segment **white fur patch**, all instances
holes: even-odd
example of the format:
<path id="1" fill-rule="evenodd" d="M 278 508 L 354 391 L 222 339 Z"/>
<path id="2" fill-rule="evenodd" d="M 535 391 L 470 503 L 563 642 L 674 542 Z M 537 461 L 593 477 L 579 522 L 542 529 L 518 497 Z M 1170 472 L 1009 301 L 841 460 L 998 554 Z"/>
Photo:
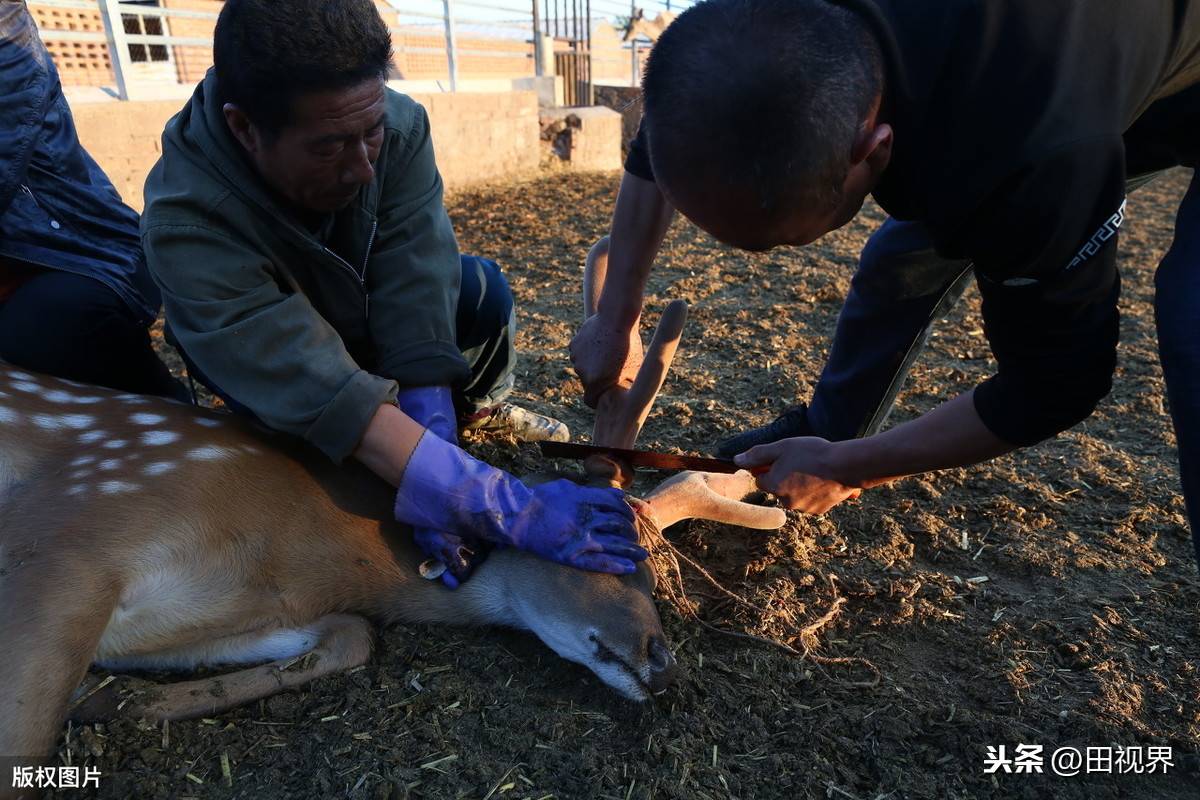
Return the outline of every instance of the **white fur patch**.
<path id="1" fill-rule="evenodd" d="M 123 395 L 118 395 L 116 399 L 123 403 L 133 405 L 140 404 L 144 404 L 148 402 L 147 398 L 139 395 L 129 394 L 121 394 Z"/>
<path id="2" fill-rule="evenodd" d="M 38 384 L 30 381 L 20 380 L 12 383 L 11 388 L 18 391 L 29 393 L 39 393 L 42 387 Z"/>
<path id="3" fill-rule="evenodd" d="M 35 414 L 30 418 L 36 426 L 45 430 L 57 430 L 61 428 L 80 429 L 88 428 L 96 422 L 95 418 L 88 415 L 78 414 L 72 414 L 57 416 L 42 414 Z"/>
<path id="4" fill-rule="evenodd" d="M 42 395 L 43 399 L 50 402 L 65 404 L 93 404 L 101 401 L 103 398 L 96 396 L 82 396 L 76 395 L 60 390 L 51 390 Z"/>
<path id="5" fill-rule="evenodd" d="M 157 425 L 165 421 L 166 417 L 162 415 L 142 412 L 130 414 L 129 420 L 135 424 L 146 425 Z"/>
<path id="6" fill-rule="evenodd" d="M 20 419 L 20 415 L 15 411 L 6 407 L 0 407 L 0 423 L 12 423 L 17 421 Z"/>
<path id="7" fill-rule="evenodd" d="M 120 459 L 106 459 L 98 464 L 98 469 L 106 471 L 110 471 L 119 467 L 121 462 Z"/>
<path id="8" fill-rule="evenodd" d="M 99 484 L 98 489 L 105 494 L 113 494 L 133 491 L 140 488 L 138 485 L 124 481 L 115 480 L 111 481 L 106 481 Z"/>
<path id="9" fill-rule="evenodd" d="M 13 370 L 8 373 L 8 375 L 12 380 L 21 381 L 28 381 L 32 382 L 36 381 L 34 376 L 24 372 Z"/>
<path id="10" fill-rule="evenodd" d="M 87 465 L 95 461 L 95 456 L 89 455 L 85 455 L 76 458 L 69 462 L 69 466 L 76 467 Z"/>
<path id="11" fill-rule="evenodd" d="M 141 437 L 142 444 L 149 446 L 165 445 L 177 441 L 181 435 L 173 431 L 168 431 L 158 430 L 144 432 Z"/>
<path id="12" fill-rule="evenodd" d="M 232 455 L 231 451 L 214 445 L 210 445 L 192 449 L 187 454 L 187 458 L 195 460 L 217 460 L 228 457 Z"/>
<path id="13" fill-rule="evenodd" d="M 153 462 L 145 466 L 142 470 L 143 474 L 150 476 L 160 475 L 175 469 L 177 465 L 173 462 Z"/>
<path id="14" fill-rule="evenodd" d="M 69 479 L 74 480 L 81 480 L 86 478 L 91 475 L 91 471 L 84 469 L 73 472 L 69 475 Z"/>
<path id="15" fill-rule="evenodd" d="M 212 428 L 217 427 L 224 423 L 220 420 L 203 417 L 195 417 L 194 420 L 199 425 Z"/>
<path id="16" fill-rule="evenodd" d="M 81 443 L 90 444 L 100 441 L 107 437 L 108 433 L 98 430 L 93 430 L 81 434 L 78 438 Z"/>
<path id="17" fill-rule="evenodd" d="M 107 449 L 118 449 L 126 447 L 130 443 L 126 440 L 120 439 L 116 439 L 105 442 L 102 446 Z"/>
<path id="18" fill-rule="evenodd" d="M 87 486 L 80 484 L 75 484 L 70 487 L 66 490 L 66 494 L 72 496 L 81 494 L 87 491 Z"/>

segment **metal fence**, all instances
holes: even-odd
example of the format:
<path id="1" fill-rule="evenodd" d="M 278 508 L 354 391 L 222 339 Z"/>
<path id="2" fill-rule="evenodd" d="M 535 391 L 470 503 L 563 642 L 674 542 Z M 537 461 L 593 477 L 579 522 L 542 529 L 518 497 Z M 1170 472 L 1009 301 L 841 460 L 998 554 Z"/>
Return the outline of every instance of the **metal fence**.
<path id="1" fill-rule="evenodd" d="M 561 98 L 567 105 L 591 104 L 594 79 L 638 84 L 642 58 L 651 43 L 644 37 L 624 38 L 630 20 L 688 6 L 693 0 L 655 0 L 627 6 L 620 0 L 374 0 L 392 34 L 398 80 L 435 84 L 424 89 L 448 91 L 487 86 L 493 90 L 514 79 L 555 74 L 562 78 Z M 222 0 L 29 0 L 29 7 L 66 86 L 91 86 L 124 99 L 176 96 L 200 81 L 212 62 L 212 37 Z"/>

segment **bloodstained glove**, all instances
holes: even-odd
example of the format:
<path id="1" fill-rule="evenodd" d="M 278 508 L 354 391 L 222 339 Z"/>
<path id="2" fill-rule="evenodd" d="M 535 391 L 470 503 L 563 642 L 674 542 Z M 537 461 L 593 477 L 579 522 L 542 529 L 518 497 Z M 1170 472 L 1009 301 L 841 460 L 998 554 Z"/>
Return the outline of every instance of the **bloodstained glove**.
<path id="1" fill-rule="evenodd" d="M 633 573 L 637 563 L 648 556 L 638 544 L 633 512 L 619 489 L 583 487 L 565 479 L 529 488 L 514 477 L 469 456 L 459 448 L 434 436 L 424 435 L 408 461 L 396 498 L 395 512 L 397 520 L 417 528 L 453 532 L 467 540 L 476 539 L 521 549 L 561 564 L 594 571 L 621 574 Z M 453 571 L 453 560 L 446 565 Z"/>

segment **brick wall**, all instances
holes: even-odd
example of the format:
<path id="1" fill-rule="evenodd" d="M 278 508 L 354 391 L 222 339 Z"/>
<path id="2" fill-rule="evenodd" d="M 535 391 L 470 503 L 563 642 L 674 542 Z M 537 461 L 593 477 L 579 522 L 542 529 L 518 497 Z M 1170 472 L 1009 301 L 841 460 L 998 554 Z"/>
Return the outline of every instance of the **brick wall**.
<path id="1" fill-rule="evenodd" d="M 438 163 L 447 187 L 454 190 L 477 182 L 525 174 L 537 169 L 539 160 L 538 104 L 535 91 L 502 93 L 411 95 L 429 111 Z M 79 103 L 72 109 L 81 141 L 109 176 L 127 203 L 140 211 L 143 204 L 142 191 L 146 175 L 160 155 L 160 135 L 167 120 L 181 108 L 181 101 Z"/>
<path id="2" fill-rule="evenodd" d="M 59 72 L 63 86 L 110 86 L 115 84 L 106 41 L 78 41 L 54 35 L 54 31 L 89 33 L 104 37 L 104 26 L 98 9 L 74 9 L 30 4 L 28 8 L 42 32 L 41 37 L 52 57 Z"/>
<path id="3" fill-rule="evenodd" d="M 97 41 L 77 41 L 54 35 L 55 31 L 95 33 L 103 37 L 104 29 L 99 9 L 68 9 L 38 4 L 33 0 L 29 7 L 41 30 L 41 35 L 59 70 L 64 86 L 111 86 L 115 83 L 106 42 L 101 38 Z M 533 45 L 518 38 L 491 38 L 459 34 L 457 41 L 459 52 L 457 67 L 460 79 L 529 77 L 534 74 Z M 385 3 L 376 1 L 384 21 L 393 29 L 394 63 L 403 78 L 411 80 L 446 79 L 449 74 L 444 34 L 439 31 L 398 30 L 396 12 Z M 132 66 L 129 79 L 161 84 L 175 80 L 184 85 L 197 83 L 212 64 L 212 47 L 187 45 L 170 47 L 170 63 Z M 211 39 L 215 25 L 215 19 L 170 17 L 164 20 L 164 33 L 181 37 Z M 170 9 L 219 13 L 223 5 L 223 0 L 162 0 L 162 7 Z"/>

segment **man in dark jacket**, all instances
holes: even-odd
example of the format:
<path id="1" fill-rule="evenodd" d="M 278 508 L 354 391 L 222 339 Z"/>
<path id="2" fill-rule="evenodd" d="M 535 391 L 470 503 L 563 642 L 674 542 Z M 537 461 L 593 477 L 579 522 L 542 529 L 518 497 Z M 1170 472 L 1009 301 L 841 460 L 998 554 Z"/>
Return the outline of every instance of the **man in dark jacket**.
<path id="1" fill-rule="evenodd" d="M 156 316 L 161 299 L 145 265 L 138 234 L 138 215 L 123 204 L 115 188 L 79 143 L 55 67 L 22 0 L 0 0 L 0 359 L 31 370 L 128 391 L 186 398 L 187 394 L 154 353 L 147 330 Z"/>
<path id="2" fill-rule="evenodd" d="M 628 334 L 638 318 L 645 278 L 674 208 L 726 243 L 753 250 L 810 242 L 852 219 L 869 193 L 891 217 L 867 244 L 840 319 L 828 363 L 808 408 L 797 407 L 767 427 L 737 435 L 719 448 L 746 465 L 772 465 L 758 483 L 790 506 L 818 514 L 865 489 L 905 475 L 973 463 L 1049 438 L 1085 418 L 1109 390 L 1118 336 L 1116 246 L 1129 185 L 1157 170 L 1195 163 L 1200 146 L 1200 4 L 1194 2 L 978 3 L 939 0 L 706 0 L 681 15 L 656 44 L 646 73 L 643 126 L 631 150 L 613 218 L 607 282 L 598 310 L 572 341 L 572 356 L 590 397 L 595 397 L 638 360 Z M 1200 192 L 1194 181 L 1180 208 L 1175 241 L 1156 273 L 1159 344 L 1193 534 L 1200 534 Z M 952 304 L 973 272 L 982 296 L 984 324 L 999 367 L 996 376 L 918 419 L 877 434 L 931 320 Z"/>
<path id="3" fill-rule="evenodd" d="M 213 68 L 163 134 L 162 157 L 148 177 L 141 235 L 151 270 L 162 290 L 167 324 L 196 375 L 240 410 L 279 430 L 301 437 L 338 462 L 352 455 L 398 488 L 396 518 L 415 526 L 417 543 L 449 567 L 443 578 L 452 588 L 466 575 L 481 542 L 515 546 L 574 567 L 628 573 L 645 553 L 636 543 L 632 513 L 619 491 L 587 489 L 563 480 L 530 489 L 511 476 L 471 458 L 456 445 L 459 415 L 496 407 L 511 387 L 514 358 L 512 297 L 494 263 L 459 256 L 434 158 L 429 120 L 423 108 L 384 84 L 391 57 L 391 35 L 370 0 L 227 0 L 216 25 Z M 506 418 L 528 438 L 561 437 L 562 424 L 508 407 Z"/>

